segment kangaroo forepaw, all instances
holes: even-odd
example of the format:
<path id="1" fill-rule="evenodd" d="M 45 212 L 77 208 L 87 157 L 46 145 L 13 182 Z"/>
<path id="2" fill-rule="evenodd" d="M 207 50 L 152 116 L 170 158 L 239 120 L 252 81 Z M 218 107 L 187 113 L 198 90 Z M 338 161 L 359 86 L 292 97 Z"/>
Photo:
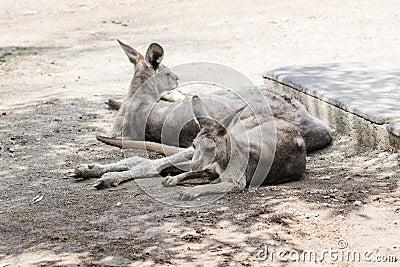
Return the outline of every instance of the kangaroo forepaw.
<path id="1" fill-rule="evenodd" d="M 164 187 L 171 187 L 176 186 L 179 182 L 179 181 L 176 176 L 167 176 L 163 179 L 162 183 Z"/>
<path id="2" fill-rule="evenodd" d="M 109 99 L 105 102 L 104 102 L 108 107 L 109 110 L 119 110 L 121 106 L 121 102 L 117 100 L 113 99 Z"/>

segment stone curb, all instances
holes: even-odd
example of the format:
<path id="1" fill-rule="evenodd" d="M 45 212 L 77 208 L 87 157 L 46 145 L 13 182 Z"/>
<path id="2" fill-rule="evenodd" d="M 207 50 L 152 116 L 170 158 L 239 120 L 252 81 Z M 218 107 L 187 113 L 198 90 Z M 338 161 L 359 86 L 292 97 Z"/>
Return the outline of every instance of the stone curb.
<path id="1" fill-rule="evenodd" d="M 337 132 L 347 134 L 353 137 L 357 144 L 386 150 L 400 149 L 400 68 L 391 69 L 390 65 L 379 66 L 377 73 L 365 63 L 350 63 L 346 64 L 330 64 L 318 66 L 298 66 L 278 68 L 264 73 L 266 87 L 272 87 L 276 90 L 292 95 L 306 106 L 310 113 L 328 122 Z M 386 68 L 390 70 L 389 75 L 385 72 Z M 368 77 L 378 76 L 373 79 Z"/>

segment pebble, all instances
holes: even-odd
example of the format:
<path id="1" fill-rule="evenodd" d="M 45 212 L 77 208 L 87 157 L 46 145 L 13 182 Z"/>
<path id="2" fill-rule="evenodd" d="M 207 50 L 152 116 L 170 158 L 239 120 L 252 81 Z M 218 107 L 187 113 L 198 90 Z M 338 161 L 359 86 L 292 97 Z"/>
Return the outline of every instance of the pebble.
<path id="1" fill-rule="evenodd" d="M 376 157 L 381 158 L 382 158 L 386 157 L 386 153 L 384 152 L 381 153 L 377 155 L 379 156 Z"/>
<path id="2" fill-rule="evenodd" d="M 354 205 L 357 206 L 362 206 L 363 205 L 362 201 L 354 201 Z"/>
<path id="3" fill-rule="evenodd" d="M 208 249 L 211 251 L 215 251 L 219 249 L 223 248 L 224 245 L 223 244 L 219 242 L 214 242 L 216 243 L 211 244 Z"/>
<path id="4" fill-rule="evenodd" d="M 118 207 L 122 206 L 122 203 L 121 202 L 117 202 L 115 205 Z"/>
<path id="5" fill-rule="evenodd" d="M 399 155 L 400 154 L 395 153 L 397 154 L 392 154 L 392 155 L 388 157 L 388 161 L 394 161 L 398 159 Z"/>

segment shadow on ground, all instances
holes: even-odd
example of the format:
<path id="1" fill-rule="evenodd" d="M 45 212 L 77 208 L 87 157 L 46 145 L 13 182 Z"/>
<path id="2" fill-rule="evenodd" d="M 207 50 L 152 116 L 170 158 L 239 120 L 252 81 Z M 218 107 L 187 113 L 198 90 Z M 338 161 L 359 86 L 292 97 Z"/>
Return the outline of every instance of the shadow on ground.
<path id="1" fill-rule="evenodd" d="M 0 47 L 0 65 L 18 56 L 23 55 L 34 55 L 48 51 L 53 50 L 51 51 L 64 49 L 67 47 L 45 47 L 25 46 L 8 46 L 6 47 Z"/>
<path id="2" fill-rule="evenodd" d="M 96 162 L 113 162 L 123 158 L 123 153 L 118 149 L 99 144 L 94 138 L 96 134 L 109 128 L 114 114 L 96 103 L 77 100 L 63 102 L 56 99 L 20 110 L 12 110 L 1 116 L 0 123 L 3 132 L 1 139 L 0 173 L 3 181 L 0 185 L 0 263 L 36 265 L 66 265 L 77 264 L 132 265 L 141 263 L 172 264 L 196 262 L 218 262 L 225 264 L 253 265 L 257 260 L 257 251 L 266 244 L 276 247 L 290 248 L 301 251 L 302 239 L 308 236 L 313 228 L 307 225 L 309 211 L 329 213 L 330 218 L 350 215 L 359 210 L 361 203 L 378 201 L 398 189 L 398 165 L 389 159 L 387 153 L 351 148 L 346 137 L 336 136 L 334 144 L 325 150 L 312 153 L 308 158 L 308 170 L 303 180 L 277 186 L 263 187 L 257 191 L 229 194 L 209 205 L 187 209 L 166 205 L 145 194 L 134 181 L 109 190 L 97 191 L 92 188 L 92 181 L 75 182 L 65 176 L 78 164 Z M 32 200 L 37 196 L 43 196 L 42 200 L 34 204 Z"/>

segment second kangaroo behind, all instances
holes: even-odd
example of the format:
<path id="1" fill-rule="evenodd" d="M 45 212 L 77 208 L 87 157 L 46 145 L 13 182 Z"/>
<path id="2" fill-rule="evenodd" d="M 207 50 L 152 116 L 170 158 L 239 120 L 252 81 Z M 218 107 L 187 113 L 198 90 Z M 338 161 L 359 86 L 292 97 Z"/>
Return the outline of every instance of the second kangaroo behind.
<path id="1" fill-rule="evenodd" d="M 144 56 L 133 48 L 119 41 L 120 45 L 130 61 L 134 66 L 135 71 L 130 86 L 129 93 L 121 105 L 116 101 L 110 100 L 108 104 L 117 108 L 120 106 L 110 138 L 99 136 L 98 139 L 106 143 L 119 146 L 129 147 L 130 141 L 150 141 L 173 146 L 186 147 L 191 146 L 193 141 L 200 129 L 193 119 L 190 102 L 181 99 L 190 100 L 190 96 L 182 94 L 173 101 L 166 101 L 161 97 L 168 93 L 172 93 L 178 85 L 178 77 L 161 63 L 164 56 L 164 49 L 158 44 L 154 43 L 150 45 Z M 281 92 L 274 92 L 263 89 L 259 90 L 254 88 L 241 89 L 241 94 L 259 114 L 271 111 L 274 117 L 278 118 L 297 125 L 304 140 L 308 151 L 319 149 L 330 143 L 332 139 L 329 126 L 322 121 L 308 113 L 304 106 L 293 98 L 281 95 Z M 229 90 L 218 90 L 214 92 L 203 92 L 200 88 L 197 94 L 201 95 L 203 101 L 209 108 L 209 113 L 215 119 L 221 119 L 228 111 L 228 107 L 234 108 L 243 104 L 243 99 Z M 261 98 L 266 100 L 260 102 Z M 120 139 L 115 138 L 123 138 L 124 142 Z M 269 106 L 265 106 L 267 101 Z M 247 114 L 252 114 L 246 110 Z"/>

